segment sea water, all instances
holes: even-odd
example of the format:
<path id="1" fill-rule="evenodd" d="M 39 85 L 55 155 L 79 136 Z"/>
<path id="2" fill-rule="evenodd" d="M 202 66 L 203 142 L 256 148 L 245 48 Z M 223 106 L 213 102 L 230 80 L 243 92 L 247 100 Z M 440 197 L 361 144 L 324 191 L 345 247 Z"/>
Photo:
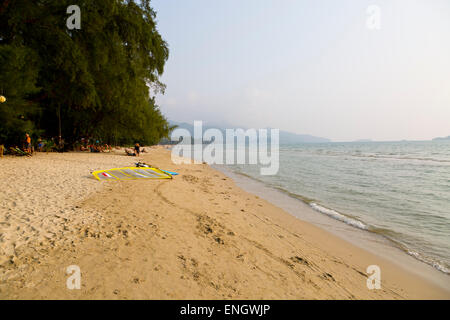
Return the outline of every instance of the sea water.
<path id="1" fill-rule="evenodd" d="M 280 145 L 280 165 L 278 174 L 270 176 L 260 175 L 259 167 L 255 165 L 231 165 L 226 167 L 236 173 L 240 173 L 264 183 L 304 202 L 318 213 L 331 217 L 354 228 L 381 235 L 412 256 L 434 267 L 444 273 L 450 274 L 450 141 L 406 142 L 368 142 Z"/>

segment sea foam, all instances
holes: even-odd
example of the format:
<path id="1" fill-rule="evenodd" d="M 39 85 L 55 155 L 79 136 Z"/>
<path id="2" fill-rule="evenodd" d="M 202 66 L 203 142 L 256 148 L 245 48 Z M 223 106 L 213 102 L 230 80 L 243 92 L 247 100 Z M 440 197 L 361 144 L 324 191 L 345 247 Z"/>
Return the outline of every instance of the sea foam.
<path id="1" fill-rule="evenodd" d="M 315 210 L 326 215 L 343 222 L 354 227 L 364 230 L 368 230 L 368 226 L 362 222 L 344 215 L 334 210 L 321 206 L 316 203 L 310 203 L 309 205 Z"/>

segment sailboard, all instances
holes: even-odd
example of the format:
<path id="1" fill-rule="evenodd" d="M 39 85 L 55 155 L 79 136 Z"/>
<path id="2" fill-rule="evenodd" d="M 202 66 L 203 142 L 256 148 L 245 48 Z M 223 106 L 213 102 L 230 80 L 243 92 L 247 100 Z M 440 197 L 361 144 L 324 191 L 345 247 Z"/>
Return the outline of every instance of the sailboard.
<path id="1" fill-rule="evenodd" d="M 162 170 L 162 171 L 167 173 L 173 176 L 176 175 L 178 175 L 178 173 L 165 170 Z"/>
<path id="2" fill-rule="evenodd" d="M 105 180 L 120 180 L 143 179 L 172 179 L 172 175 L 157 168 L 137 167 L 126 167 L 122 168 L 118 168 L 103 170 L 97 170 L 92 173 L 95 178 L 100 181 Z"/>

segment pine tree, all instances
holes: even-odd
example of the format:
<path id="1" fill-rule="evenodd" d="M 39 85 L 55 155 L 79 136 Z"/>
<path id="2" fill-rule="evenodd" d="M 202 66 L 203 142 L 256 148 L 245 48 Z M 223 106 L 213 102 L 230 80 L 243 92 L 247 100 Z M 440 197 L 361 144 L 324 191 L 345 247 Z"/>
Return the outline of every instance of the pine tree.
<path id="1" fill-rule="evenodd" d="M 92 136 L 105 142 L 127 144 L 138 141 L 142 144 L 156 143 L 170 132 L 168 124 L 148 92 L 150 87 L 157 91 L 164 91 L 164 85 L 159 81 L 169 54 L 167 45 L 157 30 L 155 21 L 156 15 L 150 6 L 150 1 L 88 0 L 76 1 L 81 10 L 81 29 L 67 30 L 66 21 L 69 15 L 65 12 L 72 1 L 60 0 L 35 1 L 18 0 L 3 2 L 0 6 L 0 64 L 9 66 L 0 77 L 2 87 L 9 102 L 0 107 L 0 138 L 10 141 L 27 131 L 50 136 L 58 136 L 60 128 L 66 141 L 70 143 L 84 136 Z M 13 126 L 17 131 L 11 130 Z"/>

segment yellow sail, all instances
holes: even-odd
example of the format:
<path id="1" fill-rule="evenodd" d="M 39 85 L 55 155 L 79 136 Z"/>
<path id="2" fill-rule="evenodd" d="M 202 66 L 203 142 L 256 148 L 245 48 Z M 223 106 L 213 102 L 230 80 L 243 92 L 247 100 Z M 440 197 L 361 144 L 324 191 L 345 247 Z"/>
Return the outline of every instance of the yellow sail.
<path id="1" fill-rule="evenodd" d="M 137 167 L 125 167 L 123 168 L 118 168 L 103 170 L 99 170 L 92 173 L 95 178 L 99 180 L 120 180 L 143 179 L 172 179 L 172 175 L 157 168 Z"/>

